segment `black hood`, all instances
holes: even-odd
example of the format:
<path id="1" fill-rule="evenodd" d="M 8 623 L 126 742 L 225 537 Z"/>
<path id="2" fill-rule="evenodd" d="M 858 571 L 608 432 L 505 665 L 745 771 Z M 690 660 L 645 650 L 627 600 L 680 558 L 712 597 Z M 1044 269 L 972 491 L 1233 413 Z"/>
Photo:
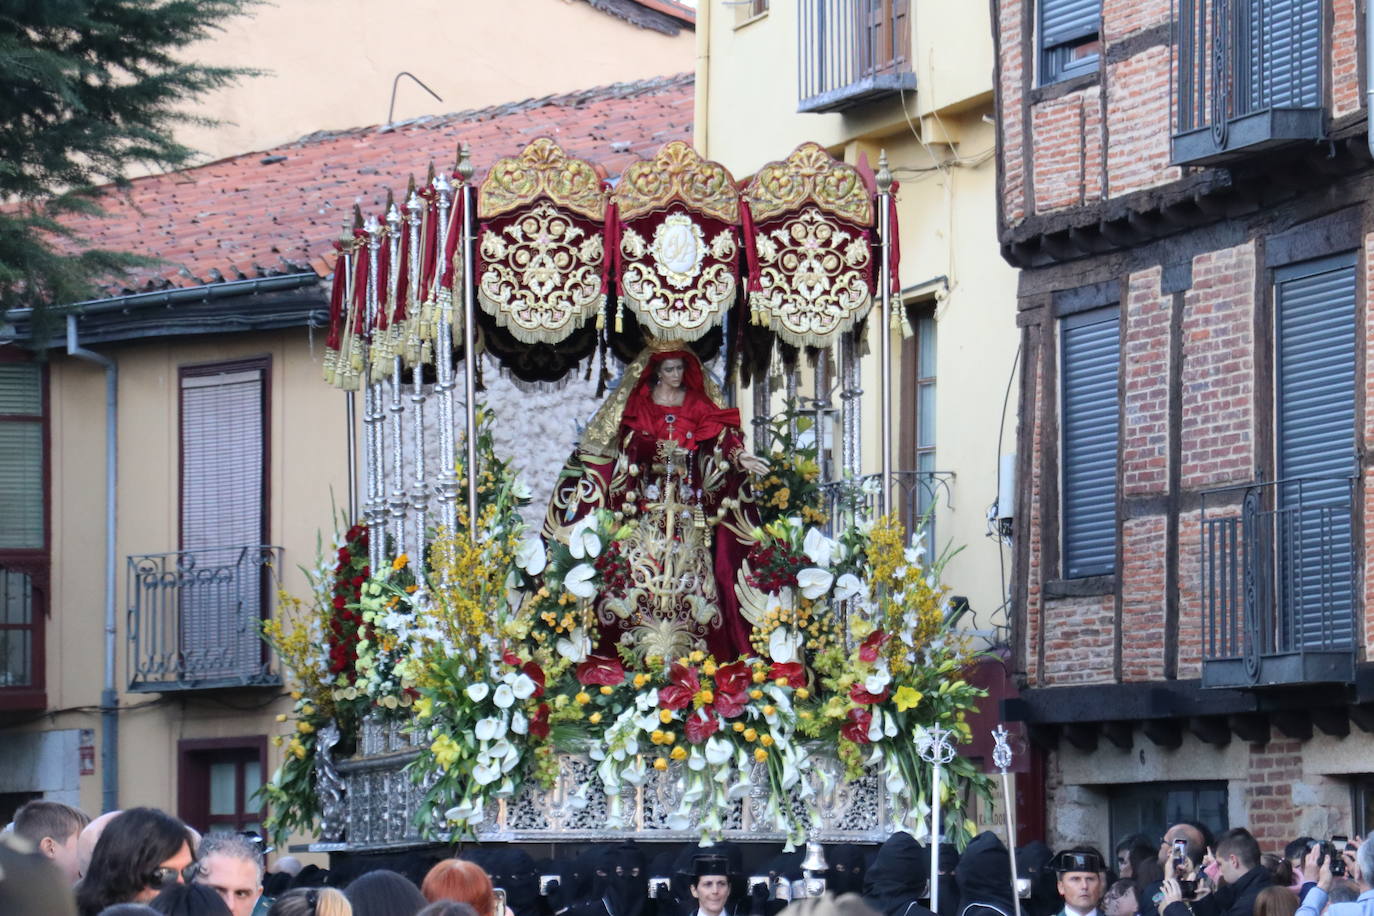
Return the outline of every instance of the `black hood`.
<path id="1" fill-rule="evenodd" d="M 901 916 L 926 890 L 929 877 L 929 849 L 920 845 L 909 833 L 899 832 L 889 837 L 881 846 L 873 863 L 864 874 L 863 896 L 870 905 L 889 916 Z"/>
<path id="2" fill-rule="evenodd" d="M 985 831 L 972 840 L 961 857 L 955 873 L 961 897 L 961 910 L 971 904 L 982 903 L 990 904 L 1009 911 L 1013 904 L 1009 854 L 999 837 L 990 831 Z"/>
<path id="3" fill-rule="evenodd" d="M 842 845 L 836 844 L 826 847 L 828 867 L 826 874 L 827 888 L 837 896 L 844 893 L 862 893 L 864 888 L 865 863 L 863 850 L 859 846 L 847 844 Z"/>

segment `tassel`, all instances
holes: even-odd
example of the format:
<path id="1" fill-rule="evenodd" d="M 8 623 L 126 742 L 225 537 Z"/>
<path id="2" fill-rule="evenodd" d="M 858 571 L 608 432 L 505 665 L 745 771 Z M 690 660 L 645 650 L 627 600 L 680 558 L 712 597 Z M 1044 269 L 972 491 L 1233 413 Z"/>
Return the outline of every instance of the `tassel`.
<path id="1" fill-rule="evenodd" d="M 618 335 L 624 332 L 623 321 L 623 308 L 624 310 L 623 300 L 617 298 L 617 307 L 615 319 L 615 331 Z"/>

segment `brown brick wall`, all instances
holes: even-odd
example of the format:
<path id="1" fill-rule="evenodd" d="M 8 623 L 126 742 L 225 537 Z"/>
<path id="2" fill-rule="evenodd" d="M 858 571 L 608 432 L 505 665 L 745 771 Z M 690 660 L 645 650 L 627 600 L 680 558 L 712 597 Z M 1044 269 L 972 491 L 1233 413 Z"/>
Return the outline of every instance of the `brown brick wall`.
<path id="1" fill-rule="evenodd" d="M 1164 492 L 1168 487 L 1168 433 L 1170 328 L 1172 297 L 1162 297 L 1160 290 L 1161 268 L 1155 267 L 1130 276 L 1126 298 L 1124 372 L 1124 407 L 1122 431 L 1122 476 L 1124 492 L 1128 496 Z"/>
<path id="2" fill-rule="evenodd" d="M 1292 802 L 1291 786 L 1302 779 L 1302 742 L 1273 740 L 1266 745 L 1251 745 L 1247 783 L 1244 790 L 1248 817 L 1248 828 L 1258 841 L 1263 850 L 1281 850 L 1284 845 L 1298 835 L 1296 823 L 1298 812 Z"/>
<path id="3" fill-rule="evenodd" d="M 1045 652 L 1044 684 L 1048 686 L 1112 682 L 1114 678 L 1113 663 L 1115 635 L 1115 602 L 1112 596 L 1044 600 Z"/>
<path id="4" fill-rule="evenodd" d="M 1000 117 L 1001 135 L 999 149 L 1003 172 L 1002 202 L 1004 219 L 1007 224 L 1017 224 L 1026 216 L 1025 188 L 1025 171 L 1022 153 L 1024 133 L 1023 81 L 1027 64 L 1022 53 L 1023 0 L 1002 0 L 998 4 L 998 75 L 1000 98 Z"/>
<path id="5" fill-rule="evenodd" d="M 1123 552 L 1122 605 L 1122 681 L 1158 680 L 1164 678 L 1165 631 L 1166 561 L 1167 517 L 1158 515 L 1126 520 L 1122 526 Z"/>
<path id="6" fill-rule="evenodd" d="M 1044 213 L 1082 203 L 1084 164 L 1084 100 L 1081 92 L 1035 106 L 1032 116 L 1032 147 L 1034 152 L 1035 198 L 1036 213 Z"/>
<path id="7" fill-rule="evenodd" d="M 1170 150 L 1169 111 L 1169 49 L 1158 45 L 1108 68 L 1107 96 L 1108 168 L 1108 195 L 1113 197 L 1176 180 L 1180 175 L 1179 169 L 1168 165 Z"/>
<path id="8" fill-rule="evenodd" d="M 1030 446 L 1030 472 L 1027 484 L 1028 518 L 1028 554 L 1030 562 L 1027 568 L 1025 647 L 1027 676 L 1032 684 L 1037 683 L 1040 676 L 1038 651 L 1041 622 L 1043 571 L 1041 561 L 1043 549 L 1044 514 L 1042 481 L 1043 477 L 1042 455 L 1043 381 L 1042 362 L 1035 359 L 1034 402 L 1026 408 L 1033 424 Z"/>
<path id="9" fill-rule="evenodd" d="M 1338 117 L 1358 111 L 1362 106 L 1360 92 L 1358 19 L 1355 0 L 1332 0 L 1332 67 L 1331 80 L 1332 116 Z"/>
<path id="10" fill-rule="evenodd" d="M 1170 16 L 1170 0 L 1104 0 L 1102 7 L 1102 35 L 1104 40 L 1109 43 L 1115 42 L 1143 30 L 1167 24 Z"/>
<path id="11" fill-rule="evenodd" d="M 1181 513 L 1178 522 L 1178 629 L 1176 640 L 1178 661 L 1177 678 L 1198 678 L 1201 673 L 1202 623 L 1202 600 L 1201 591 L 1202 573 L 1200 512 Z M 1216 513 L 1209 511 L 1209 518 Z"/>
<path id="12" fill-rule="evenodd" d="M 1253 344 L 1255 259 L 1252 241 L 1233 248 L 1199 255 L 1193 262 L 1193 286 L 1184 296 L 1182 374 L 1182 484 L 1185 489 L 1197 489 L 1250 479 L 1255 466 L 1254 443 L 1254 375 Z"/>

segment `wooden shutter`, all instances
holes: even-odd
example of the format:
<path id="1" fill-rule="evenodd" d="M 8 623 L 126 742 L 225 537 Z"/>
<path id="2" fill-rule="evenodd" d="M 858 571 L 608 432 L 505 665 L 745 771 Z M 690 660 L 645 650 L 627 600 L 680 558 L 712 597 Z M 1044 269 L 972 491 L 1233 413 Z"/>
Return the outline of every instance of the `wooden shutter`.
<path id="1" fill-rule="evenodd" d="M 1277 454 L 1281 509 L 1276 536 L 1280 601 L 1280 644 L 1290 649 L 1319 645 L 1346 647 L 1351 641 L 1354 569 L 1351 548 L 1351 476 L 1355 471 L 1355 256 L 1343 255 L 1285 269 L 1276 276 Z"/>
<path id="2" fill-rule="evenodd" d="M 257 627 L 263 610 L 263 572 L 258 564 L 265 539 L 265 397 L 266 367 L 238 365 L 219 371 L 202 367 L 182 372 L 181 385 L 181 533 L 182 567 L 193 564 L 181 587 L 181 650 L 186 680 L 209 680 L 250 674 L 260 663 L 262 650 Z"/>
<path id="3" fill-rule="evenodd" d="M 0 364 L 0 549 L 44 549 L 45 543 L 43 420 L 42 415 L 42 369 L 33 364 Z"/>
<path id="4" fill-rule="evenodd" d="M 1119 420 L 1118 387 L 1119 365 L 1119 318 L 1114 307 L 1075 315 L 1062 321 L 1062 479 L 1061 516 L 1064 577 L 1073 578 L 1112 573 L 1115 568 L 1116 542 L 1116 491 Z"/>

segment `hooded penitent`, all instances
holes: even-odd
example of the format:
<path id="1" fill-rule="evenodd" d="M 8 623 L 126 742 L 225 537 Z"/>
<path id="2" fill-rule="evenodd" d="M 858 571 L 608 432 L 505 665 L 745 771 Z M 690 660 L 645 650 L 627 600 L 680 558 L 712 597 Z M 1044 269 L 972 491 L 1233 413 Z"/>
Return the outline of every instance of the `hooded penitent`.
<path id="1" fill-rule="evenodd" d="M 925 895 L 929 877 L 929 852 L 908 833 L 898 832 L 889 837 L 879 849 L 876 858 L 864 875 L 863 892 L 865 902 L 887 916 L 931 916 L 930 911 L 919 903 L 918 899 Z"/>
<path id="2" fill-rule="evenodd" d="M 956 869 L 956 878 L 961 897 L 960 916 L 1010 916 L 1014 912 L 1009 855 L 1002 841 L 993 832 L 985 831 L 973 839 L 965 850 Z"/>

